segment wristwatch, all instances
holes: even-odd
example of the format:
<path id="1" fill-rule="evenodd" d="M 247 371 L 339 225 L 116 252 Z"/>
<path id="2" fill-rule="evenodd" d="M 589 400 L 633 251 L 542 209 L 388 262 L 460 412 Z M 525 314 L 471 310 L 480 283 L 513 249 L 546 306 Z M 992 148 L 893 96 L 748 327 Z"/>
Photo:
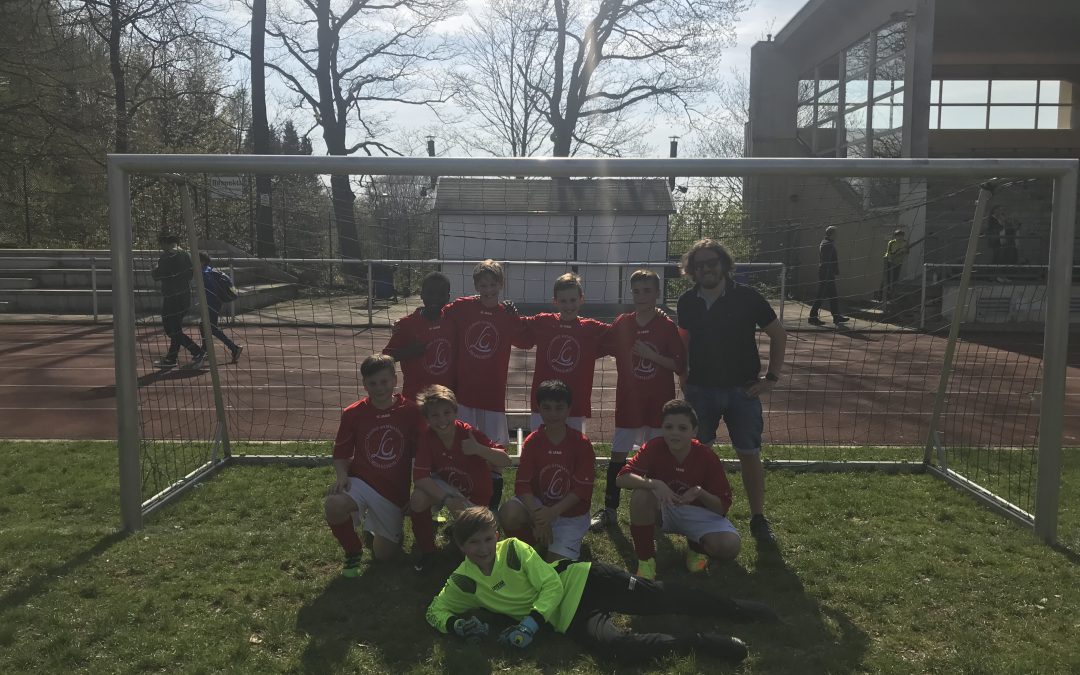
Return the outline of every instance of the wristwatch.
<path id="1" fill-rule="evenodd" d="M 767 380 L 774 383 L 779 381 L 779 376 L 771 372 L 767 371 L 764 377 Z"/>

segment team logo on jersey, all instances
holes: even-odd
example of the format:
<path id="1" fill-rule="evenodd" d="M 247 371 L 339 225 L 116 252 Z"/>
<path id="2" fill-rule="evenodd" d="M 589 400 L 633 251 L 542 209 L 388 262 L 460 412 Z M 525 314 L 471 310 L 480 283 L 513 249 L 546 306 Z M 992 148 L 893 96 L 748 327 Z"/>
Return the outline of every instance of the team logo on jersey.
<path id="1" fill-rule="evenodd" d="M 553 370 L 562 373 L 571 372 L 576 366 L 579 360 L 581 352 L 580 343 L 571 335 L 559 335 L 552 340 L 548 348 L 548 361 Z"/>
<path id="2" fill-rule="evenodd" d="M 541 500 L 547 505 L 552 505 L 562 500 L 568 493 L 570 489 L 571 477 L 569 472 L 565 467 L 557 465 L 548 465 L 541 470 L 539 477 L 539 482 L 541 490 Z"/>
<path id="3" fill-rule="evenodd" d="M 657 372 L 657 364 L 652 361 L 633 354 L 632 359 L 633 374 L 636 378 L 642 380 L 649 380 L 656 376 Z M 650 342 L 646 341 L 641 341 L 647 346 L 654 351 L 659 352 L 656 346 Z"/>
<path id="4" fill-rule="evenodd" d="M 472 494 L 474 485 L 472 478 L 469 474 L 452 467 L 447 467 L 438 471 L 439 476 L 449 485 L 459 491 L 463 496 L 467 497 Z"/>
<path id="5" fill-rule="evenodd" d="M 403 453 L 404 440 L 401 433 L 396 427 L 389 425 L 380 425 L 371 430 L 365 438 L 365 447 L 369 463 L 373 466 L 382 469 L 387 469 L 393 467 L 401 460 Z"/>
<path id="6" fill-rule="evenodd" d="M 428 345 L 424 355 L 424 365 L 426 372 L 435 375 L 440 375 L 445 373 L 449 370 L 451 363 L 451 345 L 449 339 L 440 337 L 434 340 Z"/>
<path id="7" fill-rule="evenodd" d="M 468 328 L 466 335 L 467 352 L 476 359 L 487 359 L 492 357 L 498 349 L 499 343 L 499 333 L 493 324 L 487 321 L 477 321 Z"/>

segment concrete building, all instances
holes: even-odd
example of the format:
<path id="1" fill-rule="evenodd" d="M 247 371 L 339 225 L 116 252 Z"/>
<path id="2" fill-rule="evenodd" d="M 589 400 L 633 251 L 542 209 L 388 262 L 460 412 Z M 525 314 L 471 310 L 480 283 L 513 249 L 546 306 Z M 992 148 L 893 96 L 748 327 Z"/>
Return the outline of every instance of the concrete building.
<path id="1" fill-rule="evenodd" d="M 747 157 L 1080 157 L 1080 1 L 1066 0 L 811 0 L 772 39 L 753 46 L 750 85 L 750 118 L 746 138 Z M 745 200 L 752 224 L 761 237 L 762 258 L 790 264 L 795 294 L 813 295 L 819 239 L 826 224 L 838 224 L 845 296 L 868 296 L 879 286 L 884 245 L 897 225 L 905 227 L 914 246 L 902 276 L 910 280 L 921 275 L 922 262 L 951 263 L 962 259 L 974 209 L 974 177 L 957 176 L 955 180 L 907 181 L 873 179 L 811 180 L 801 177 L 747 180 Z M 998 190 L 993 199 L 1018 226 L 1016 241 L 1019 263 L 1046 264 L 1050 195 L 1049 182 L 1029 181 Z M 980 243 L 979 264 L 991 261 L 988 239 Z"/>

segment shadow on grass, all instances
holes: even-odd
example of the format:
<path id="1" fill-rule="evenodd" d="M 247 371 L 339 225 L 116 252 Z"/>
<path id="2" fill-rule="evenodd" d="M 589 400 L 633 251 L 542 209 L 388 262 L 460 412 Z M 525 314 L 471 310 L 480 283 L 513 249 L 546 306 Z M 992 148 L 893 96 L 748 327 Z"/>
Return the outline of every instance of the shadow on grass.
<path id="1" fill-rule="evenodd" d="M 23 606 L 36 597 L 47 592 L 58 582 L 71 573 L 86 565 L 96 558 L 127 537 L 129 533 L 117 531 L 103 537 L 91 547 L 82 551 L 60 564 L 44 569 L 20 585 L 0 596 L 0 616 L 16 608 Z"/>

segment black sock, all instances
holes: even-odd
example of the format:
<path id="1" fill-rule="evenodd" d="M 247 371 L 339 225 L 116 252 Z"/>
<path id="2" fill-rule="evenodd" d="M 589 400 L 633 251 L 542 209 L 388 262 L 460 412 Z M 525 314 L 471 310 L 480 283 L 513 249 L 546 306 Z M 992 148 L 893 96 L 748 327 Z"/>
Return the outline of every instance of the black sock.
<path id="1" fill-rule="evenodd" d="M 502 474 L 500 473 L 492 472 L 492 486 L 493 488 L 491 500 L 488 506 L 492 511 L 497 513 L 500 506 L 504 483 Z"/>
<path id="2" fill-rule="evenodd" d="M 620 460 L 612 459 L 608 464 L 606 480 L 605 505 L 607 508 L 616 509 L 619 507 L 620 497 L 620 489 L 616 484 L 616 479 L 619 472 L 626 463 L 625 459 Z"/>

